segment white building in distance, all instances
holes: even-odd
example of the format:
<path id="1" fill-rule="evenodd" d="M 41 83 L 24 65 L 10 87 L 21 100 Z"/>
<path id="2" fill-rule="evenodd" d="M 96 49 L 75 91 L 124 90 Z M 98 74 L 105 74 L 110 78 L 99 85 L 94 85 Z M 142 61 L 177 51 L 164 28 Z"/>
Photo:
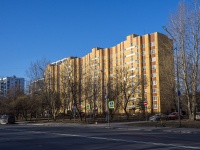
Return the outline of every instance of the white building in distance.
<path id="1" fill-rule="evenodd" d="M 3 97 L 13 97 L 17 95 L 17 94 L 24 93 L 25 79 L 23 78 L 17 78 L 16 76 L 12 76 L 10 77 L 6 77 L 0 78 L 0 96 Z"/>

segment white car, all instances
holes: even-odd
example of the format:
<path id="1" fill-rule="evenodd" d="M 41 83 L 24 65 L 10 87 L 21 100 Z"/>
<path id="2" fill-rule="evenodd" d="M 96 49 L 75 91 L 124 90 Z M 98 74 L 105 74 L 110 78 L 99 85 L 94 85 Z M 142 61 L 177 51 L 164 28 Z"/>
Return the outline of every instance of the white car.
<path id="1" fill-rule="evenodd" d="M 200 120 L 200 112 L 196 112 L 196 119 L 199 120 Z"/>
<path id="2" fill-rule="evenodd" d="M 156 114 L 150 117 L 149 120 L 150 121 L 157 121 L 164 120 L 168 120 L 168 119 L 167 115 L 160 113 L 158 114 Z"/>
<path id="3" fill-rule="evenodd" d="M 3 124 L 14 124 L 15 122 L 15 117 L 12 115 L 2 115 L 0 119 L 0 123 Z"/>

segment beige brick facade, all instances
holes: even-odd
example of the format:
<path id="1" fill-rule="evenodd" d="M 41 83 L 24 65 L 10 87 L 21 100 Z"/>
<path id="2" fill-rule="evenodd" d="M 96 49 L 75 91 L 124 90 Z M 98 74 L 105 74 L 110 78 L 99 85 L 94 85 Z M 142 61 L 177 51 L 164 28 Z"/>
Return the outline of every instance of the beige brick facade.
<path id="1" fill-rule="evenodd" d="M 74 102 L 78 104 L 78 109 L 82 111 L 86 111 L 86 105 L 90 105 L 94 109 L 98 109 L 98 113 L 104 112 L 106 107 L 105 102 L 105 95 L 109 93 L 108 83 L 116 82 L 116 70 L 125 67 L 130 73 L 130 78 L 137 76 L 145 80 L 145 84 L 141 84 L 138 89 L 138 92 L 134 92 L 126 108 L 131 110 L 133 106 L 134 108 L 135 102 L 139 97 L 147 100 L 147 112 L 163 112 L 170 111 L 174 106 L 174 66 L 172 41 L 162 34 L 156 32 L 154 33 L 141 36 L 133 34 L 126 37 L 126 40 L 110 48 L 93 48 L 92 51 L 82 58 L 72 57 L 64 59 L 58 63 L 54 63 L 48 66 L 52 69 L 56 82 L 56 89 L 61 93 L 60 96 L 63 102 L 67 107 L 63 107 L 63 109 L 71 109 Z M 75 92 L 79 93 L 74 97 L 73 97 L 69 88 L 73 84 L 77 84 Z M 68 95 L 63 96 L 64 89 L 68 89 Z M 122 110 L 118 110 L 119 113 L 124 111 Z M 91 87 L 86 90 L 86 86 Z M 89 100 L 91 99 L 95 100 L 92 102 Z M 81 90 L 85 88 L 85 91 Z M 68 101 L 71 104 L 67 104 Z M 96 94 L 89 94 L 94 93 Z"/>

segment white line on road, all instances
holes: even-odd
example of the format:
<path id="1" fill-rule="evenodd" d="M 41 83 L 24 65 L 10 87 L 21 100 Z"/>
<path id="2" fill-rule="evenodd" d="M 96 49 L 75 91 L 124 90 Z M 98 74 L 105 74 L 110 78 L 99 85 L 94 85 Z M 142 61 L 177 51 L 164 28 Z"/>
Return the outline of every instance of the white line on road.
<path id="1" fill-rule="evenodd" d="M 151 142 L 139 141 L 132 140 L 116 139 L 111 138 L 97 137 L 87 136 L 77 135 L 71 134 L 67 134 L 53 133 L 54 134 L 62 136 L 68 136 L 79 137 L 91 139 L 103 140 L 112 141 L 124 142 L 131 143 L 145 144 L 154 145 L 161 146 L 165 146 L 169 147 L 168 146 L 180 148 L 195 149 L 200 149 L 200 147 L 187 146 L 181 145 L 170 144 L 160 143 Z"/>
<path id="2" fill-rule="evenodd" d="M 39 134 L 51 134 L 59 136 L 77 137 L 85 138 L 90 139 L 104 140 L 111 141 L 125 142 L 129 143 L 133 143 L 144 144 L 151 145 L 164 146 L 169 147 L 169 146 L 178 148 L 193 149 L 197 149 L 195 150 L 199 149 L 200 150 L 200 147 L 188 146 L 183 145 L 169 144 L 162 143 L 148 142 L 143 141 L 129 140 L 120 139 L 108 138 L 102 137 L 86 136 L 80 135 L 70 134 L 54 133 L 50 132 L 52 133 L 41 131 L 25 131 L 26 132 L 29 132 Z M 9 130 L 20 131 L 25 132 L 24 131 L 24 130 L 10 129 L 6 129 Z"/>

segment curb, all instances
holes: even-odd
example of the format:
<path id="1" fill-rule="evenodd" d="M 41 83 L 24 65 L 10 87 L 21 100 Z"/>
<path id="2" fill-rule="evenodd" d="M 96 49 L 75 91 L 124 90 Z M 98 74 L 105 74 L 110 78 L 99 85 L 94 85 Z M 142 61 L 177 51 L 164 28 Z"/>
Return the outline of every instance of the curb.
<path id="1" fill-rule="evenodd" d="M 30 122 L 32 123 L 24 122 L 19 122 L 15 124 L 22 125 L 27 125 L 44 126 L 75 126 L 79 126 L 84 125 L 84 127 L 96 127 L 110 129 L 114 129 L 127 130 L 140 131 L 157 132 L 163 132 L 172 133 L 189 134 L 200 134 L 200 129 L 196 129 L 196 130 L 192 128 L 193 129 L 183 128 L 177 128 L 161 127 L 144 127 L 146 128 L 138 127 L 131 127 L 126 125 L 117 126 L 115 125 L 107 126 L 107 124 L 84 124 L 70 123 L 64 124 L 66 123 L 38 123 Z"/>

